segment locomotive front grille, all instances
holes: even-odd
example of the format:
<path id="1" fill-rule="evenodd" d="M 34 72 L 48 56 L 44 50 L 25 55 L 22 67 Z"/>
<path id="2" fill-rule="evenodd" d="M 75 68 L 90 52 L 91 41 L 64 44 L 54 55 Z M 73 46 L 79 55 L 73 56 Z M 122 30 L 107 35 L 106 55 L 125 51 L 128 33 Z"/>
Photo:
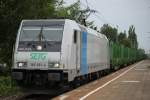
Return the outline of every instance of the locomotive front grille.
<path id="1" fill-rule="evenodd" d="M 60 73 L 48 73 L 48 80 L 51 81 L 60 81 Z"/>

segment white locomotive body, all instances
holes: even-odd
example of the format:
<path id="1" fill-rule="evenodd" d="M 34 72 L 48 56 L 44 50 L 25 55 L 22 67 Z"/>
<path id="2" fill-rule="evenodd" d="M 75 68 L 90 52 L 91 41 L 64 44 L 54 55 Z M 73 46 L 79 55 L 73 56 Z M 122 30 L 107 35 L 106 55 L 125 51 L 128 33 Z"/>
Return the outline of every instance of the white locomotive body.
<path id="1" fill-rule="evenodd" d="M 56 19 L 52 20 L 23 20 L 20 25 L 15 46 L 13 63 L 12 74 L 13 80 L 14 78 L 17 82 L 24 83 L 28 83 L 34 85 L 48 84 L 52 82 L 71 82 L 75 80 L 75 78 L 81 77 L 82 76 L 86 76 L 92 73 L 95 73 L 100 71 L 105 70 L 110 68 L 109 47 L 108 39 L 104 35 L 99 33 L 96 31 L 81 25 L 80 25 L 74 21 L 67 19 Z"/>

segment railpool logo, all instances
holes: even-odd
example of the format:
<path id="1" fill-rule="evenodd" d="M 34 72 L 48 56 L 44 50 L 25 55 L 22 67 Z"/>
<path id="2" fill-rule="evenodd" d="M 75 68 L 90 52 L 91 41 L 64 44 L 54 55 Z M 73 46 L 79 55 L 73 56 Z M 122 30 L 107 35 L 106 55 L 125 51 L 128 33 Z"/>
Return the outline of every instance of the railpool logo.
<path id="1" fill-rule="evenodd" d="M 46 60 L 48 54 L 46 53 L 30 53 L 30 59 L 33 60 Z"/>

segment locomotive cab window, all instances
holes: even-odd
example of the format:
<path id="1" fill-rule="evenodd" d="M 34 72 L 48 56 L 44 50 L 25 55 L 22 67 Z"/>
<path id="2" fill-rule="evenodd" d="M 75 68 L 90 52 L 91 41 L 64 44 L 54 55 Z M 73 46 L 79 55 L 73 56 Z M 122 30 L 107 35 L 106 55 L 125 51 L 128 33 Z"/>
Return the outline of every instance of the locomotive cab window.
<path id="1" fill-rule="evenodd" d="M 61 41 L 62 37 L 63 29 L 62 27 L 56 27 L 48 26 L 44 27 L 40 26 L 25 26 L 24 28 L 23 26 L 20 37 L 20 41 L 39 41 L 39 34 L 42 33 L 41 39 L 42 38 L 43 38 L 42 41 Z"/>
<path id="2" fill-rule="evenodd" d="M 23 26 L 21 32 L 19 39 L 19 45 L 18 50 L 21 51 L 37 51 L 39 50 L 36 48 L 34 48 L 40 45 L 42 47 L 41 51 L 58 52 L 60 52 L 62 40 L 63 32 L 63 26 Z"/>

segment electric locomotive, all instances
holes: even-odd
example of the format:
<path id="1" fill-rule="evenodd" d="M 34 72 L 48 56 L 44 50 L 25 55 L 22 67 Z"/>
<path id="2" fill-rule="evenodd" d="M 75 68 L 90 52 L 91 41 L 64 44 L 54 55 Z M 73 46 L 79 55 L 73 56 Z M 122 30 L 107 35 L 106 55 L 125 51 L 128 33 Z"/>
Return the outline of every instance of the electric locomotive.
<path id="1" fill-rule="evenodd" d="M 107 38 L 105 35 L 101 34 L 96 31 L 81 25 L 76 22 L 72 20 L 66 19 L 54 19 L 48 20 L 42 19 L 44 20 L 23 20 L 20 25 L 15 45 L 14 52 L 13 60 L 12 75 L 13 79 L 20 85 L 24 85 L 39 86 L 43 85 L 46 86 L 52 84 L 58 84 L 64 82 L 72 82 L 76 79 L 80 77 L 87 77 L 92 74 L 105 70 L 110 69 L 109 43 Z"/>

